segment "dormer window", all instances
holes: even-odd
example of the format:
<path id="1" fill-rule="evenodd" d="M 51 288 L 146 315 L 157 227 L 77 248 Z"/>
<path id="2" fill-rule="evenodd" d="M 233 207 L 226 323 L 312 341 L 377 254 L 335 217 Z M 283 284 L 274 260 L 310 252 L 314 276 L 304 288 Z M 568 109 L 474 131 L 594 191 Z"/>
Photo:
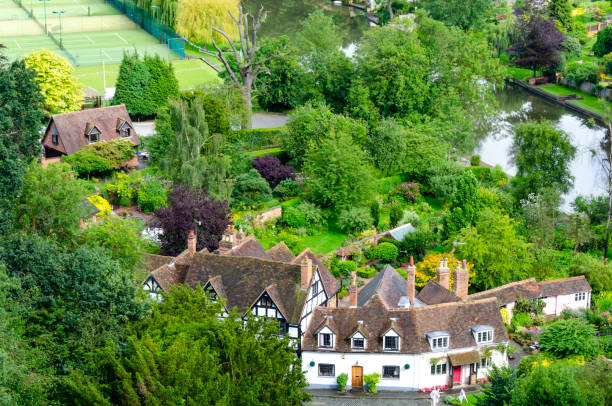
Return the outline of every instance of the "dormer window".
<path id="1" fill-rule="evenodd" d="M 399 336 L 392 330 L 383 337 L 384 351 L 399 351 Z M 395 333 L 396 334 L 391 334 L 391 333 Z"/>
<path id="2" fill-rule="evenodd" d="M 99 131 L 95 128 L 93 129 L 92 129 L 88 136 L 89 145 L 90 144 L 96 143 L 100 141 L 100 135 Z"/>
<path id="3" fill-rule="evenodd" d="M 435 332 L 426 334 L 428 340 L 433 351 L 434 350 L 439 350 L 448 349 L 449 347 L 450 336 L 448 332 L 444 331 L 439 331 Z"/>
<path id="4" fill-rule="evenodd" d="M 494 328 L 490 326 L 480 325 L 472 328 L 472 332 L 474 335 L 475 339 L 478 344 L 489 343 L 493 341 L 494 334 L 493 333 Z"/>
<path id="5" fill-rule="evenodd" d="M 365 349 L 366 342 L 365 338 L 361 332 L 357 331 L 358 332 L 355 332 L 351 338 L 351 348 L 354 350 L 361 351 Z"/>
<path id="6" fill-rule="evenodd" d="M 131 136 L 131 131 L 130 127 L 126 124 L 120 129 L 119 133 L 120 137 L 125 138 L 127 138 Z"/>
<path id="7" fill-rule="evenodd" d="M 58 137 L 58 132 L 55 126 L 52 129 L 52 143 L 53 145 L 57 145 L 59 144 Z"/>
<path id="8" fill-rule="evenodd" d="M 318 332 L 318 347 L 321 348 L 327 348 L 329 349 L 334 348 L 334 335 L 330 328 L 326 326 Z"/>

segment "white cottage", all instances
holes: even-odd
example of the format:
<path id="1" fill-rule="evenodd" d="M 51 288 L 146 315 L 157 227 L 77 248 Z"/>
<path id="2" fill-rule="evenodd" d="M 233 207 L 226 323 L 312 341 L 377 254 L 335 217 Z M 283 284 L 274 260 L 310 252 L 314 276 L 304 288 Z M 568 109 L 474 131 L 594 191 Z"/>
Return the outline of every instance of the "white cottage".
<path id="1" fill-rule="evenodd" d="M 438 292 L 428 298 L 447 300 L 448 302 L 430 305 L 417 297 L 414 290 L 414 266 L 409 266 L 407 282 L 391 267 L 387 267 L 357 295 L 355 287 L 351 291 L 351 308 L 318 308 L 314 311 L 311 322 L 302 340 L 302 363 L 310 387 L 335 387 L 337 375 L 345 373 L 349 376 L 349 387 L 362 387 L 364 374 L 378 373 L 382 376 L 378 387 L 382 390 L 415 390 L 440 386 L 455 386 L 472 383 L 486 376 L 487 369 L 492 365 L 507 365 L 505 349 L 509 341 L 498 307 L 497 301 L 493 298 L 472 301 L 450 300 L 459 298 L 437 284 L 430 285 L 429 292 Z M 467 268 L 458 268 L 459 278 L 467 283 Z M 449 269 L 441 266 L 443 274 Z"/>

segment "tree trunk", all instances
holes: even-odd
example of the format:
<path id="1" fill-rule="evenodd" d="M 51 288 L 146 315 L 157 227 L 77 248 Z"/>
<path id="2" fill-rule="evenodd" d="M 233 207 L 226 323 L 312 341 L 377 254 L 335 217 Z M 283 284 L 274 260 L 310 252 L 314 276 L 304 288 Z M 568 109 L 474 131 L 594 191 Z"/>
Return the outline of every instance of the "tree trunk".
<path id="1" fill-rule="evenodd" d="M 241 129 L 252 129 L 252 84 L 250 79 L 246 79 L 241 89 L 243 105 Z"/>
<path id="2" fill-rule="evenodd" d="M 391 21 L 392 20 L 394 16 L 392 8 L 392 0 L 388 0 L 387 2 L 389 15 L 389 21 Z"/>

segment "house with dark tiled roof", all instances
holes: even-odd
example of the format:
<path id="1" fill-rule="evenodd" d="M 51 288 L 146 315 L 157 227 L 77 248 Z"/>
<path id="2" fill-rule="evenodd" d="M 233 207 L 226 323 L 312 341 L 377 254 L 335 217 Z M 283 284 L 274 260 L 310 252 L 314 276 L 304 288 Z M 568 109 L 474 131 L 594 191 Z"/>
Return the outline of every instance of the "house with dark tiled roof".
<path id="1" fill-rule="evenodd" d="M 124 104 L 111 106 L 52 115 L 48 124 L 42 142 L 44 150 L 44 162 L 58 161 L 63 155 L 72 155 L 85 145 L 108 141 L 121 138 L 131 141 L 136 148 L 139 144 L 138 137 Z"/>
<path id="2" fill-rule="evenodd" d="M 188 249 L 176 257 L 149 256 L 147 263 L 150 271 L 142 286 L 157 300 L 162 300 L 162 292 L 168 292 L 173 286 L 182 285 L 193 287 L 200 285 L 212 300 L 224 299 L 226 315 L 234 309 L 243 314 L 249 311 L 258 316 L 273 318 L 279 321 L 279 334 L 286 334 L 297 339 L 302 336 L 309 322 L 315 307 L 335 306 L 340 287 L 329 271 L 311 251 L 307 250 L 289 261 L 273 260 L 253 236 L 245 237 L 236 232 L 229 226 L 220 244 L 220 249 L 211 254 L 206 250 L 196 252 L 196 235 L 191 231 L 188 240 Z"/>
<path id="3" fill-rule="evenodd" d="M 437 283 L 428 289 L 424 298 L 441 302 L 432 305 L 424 302 L 415 295 L 415 269 L 413 261 L 407 269 L 407 281 L 389 266 L 357 294 L 354 274 L 351 290 L 350 307 L 316 308 L 302 341 L 302 368 L 311 387 L 336 387 L 336 377 L 345 372 L 349 377 L 348 387 L 363 387 L 363 376 L 375 372 L 381 375 L 379 390 L 415 390 L 437 386 L 454 386 L 472 383 L 485 376 L 490 365 L 503 365 L 507 363 L 505 348 L 509 341 L 496 299 L 492 298 L 470 301 L 464 301 Z M 459 282 L 468 271 L 464 265 L 455 270 Z M 438 292 L 445 289 L 445 295 Z M 442 265 L 442 273 L 447 270 Z"/>

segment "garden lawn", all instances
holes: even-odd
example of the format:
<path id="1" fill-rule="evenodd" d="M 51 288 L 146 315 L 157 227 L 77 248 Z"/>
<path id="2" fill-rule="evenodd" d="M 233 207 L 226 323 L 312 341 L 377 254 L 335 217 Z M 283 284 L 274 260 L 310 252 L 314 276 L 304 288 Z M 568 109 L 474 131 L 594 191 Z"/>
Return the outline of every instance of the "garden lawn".
<path id="1" fill-rule="evenodd" d="M 194 59 L 192 60 L 177 60 L 171 61 L 181 90 L 185 90 L 197 87 L 201 85 L 214 84 L 221 80 L 215 71 L 203 62 L 199 60 Z M 84 85 L 95 89 L 103 95 L 104 79 L 102 66 L 80 66 L 75 68 L 73 75 Z M 115 87 L 120 64 L 105 65 L 106 87 L 108 88 Z"/>
<path id="2" fill-rule="evenodd" d="M 512 77 L 521 80 L 526 80 L 532 76 L 533 76 L 533 71 L 529 69 L 524 69 L 516 67 L 508 66 L 506 67 L 509 78 L 510 77 Z"/>
<path id="3" fill-rule="evenodd" d="M 261 156 L 270 155 L 274 155 L 282 151 L 282 148 L 278 147 L 279 148 L 274 148 L 262 149 L 254 151 L 249 152 L 248 154 L 251 158 L 255 158 Z"/>
<path id="4" fill-rule="evenodd" d="M 576 89 L 569 88 L 561 85 L 544 85 L 539 87 L 539 89 L 547 92 L 552 94 L 556 96 L 566 96 L 571 94 L 575 94 L 578 96 L 584 97 L 584 100 L 574 100 L 570 102 L 601 115 L 603 115 L 604 111 L 600 103 L 600 99 L 590 94 L 580 91 Z"/>

